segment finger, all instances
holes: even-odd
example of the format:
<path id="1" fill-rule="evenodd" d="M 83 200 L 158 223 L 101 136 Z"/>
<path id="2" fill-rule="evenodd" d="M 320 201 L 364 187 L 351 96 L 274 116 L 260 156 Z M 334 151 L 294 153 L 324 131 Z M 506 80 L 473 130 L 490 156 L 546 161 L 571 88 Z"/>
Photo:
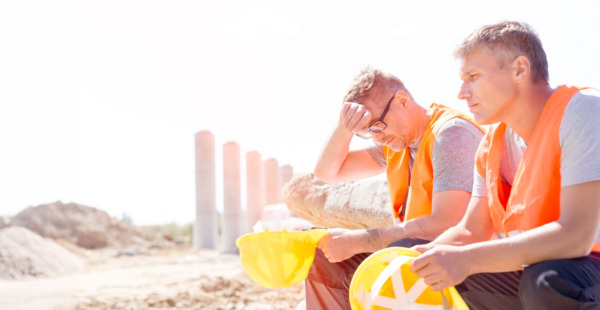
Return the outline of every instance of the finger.
<path id="1" fill-rule="evenodd" d="M 361 118 L 360 118 L 355 126 L 354 125 L 353 131 L 356 132 L 361 131 L 361 130 L 366 128 L 370 122 L 371 120 L 371 113 L 367 110 L 365 109 L 363 114 Z"/>
<path id="2" fill-rule="evenodd" d="M 342 108 L 340 112 L 340 123 L 342 123 L 345 118 L 346 114 L 347 116 L 348 111 L 351 107 L 351 103 L 345 102 L 344 104 L 343 102 Z"/>
<path id="3" fill-rule="evenodd" d="M 353 116 L 358 108 L 358 106 L 356 105 L 350 105 L 348 109 L 346 111 L 342 118 L 342 126 L 349 130 L 350 130 L 351 126 L 348 124 L 350 123 Z"/>
<path id="4" fill-rule="evenodd" d="M 424 277 L 423 276 L 424 283 L 431 287 L 435 285 L 444 280 L 444 278 L 442 274 L 440 273 L 434 273 Z"/>
<path id="5" fill-rule="evenodd" d="M 323 253 L 323 254 L 325 257 L 329 262 L 333 262 L 332 260 L 332 256 L 328 248 L 324 248 L 326 249 L 321 249 Z"/>
<path id="6" fill-rule="evenodd" d="M 362 106 L 358 106 L 360 107 L 357 107 L 350 119 L 348 123 L 348 124 L 347 128 L 352 131 L 355 131 L 358 124 L 363 117 L 366 111 Z"/>
<path id="7" fill-rule="evenodd" d="M 420 256 L 414 259 L 410 266 L 410 271 L 417 274 L 420 271 L 424 268 L 429 264 L 429 257 L 425 255 L 420 255 Z"/>
<path id="8" fill-rule="evenodd" d="M 430 261 L 428 264 L 422 267 L 414 272 L 417 276 L 421 278 L 425 278 L 435 274 L 438 274 L 443 273 L 443 269 L 441 265 L 435 263 Z"/>
<path id="9" fill-rule="evenodd" d="M 324 251 L 325 253 L 325 247 L 326 249 L 327 245 L 331 239 L 331 234 L 329 233 L 326 234 L 322 236 L 317 243 L 317 247 Z"/>
<path id="10" fill-rule="evenodd" d="M 344 102 L 342 106 L 342 110 L 341 111 L 340 116 L 343 116 L 342 117 L 346 115 L 347 111 L 349 110 L 352 105 L 352 103 L 348 102 Z"/>
<path id="11" fill-rule="evenodd" d="M 423 253 L 430 249 L 432 247 L 429 245 L 416 245 L 410 248 L 411 249 L 417 251 L 421 253 Z"/>
<path id="12" fill-rule="evenodd" d="M 430 285 L 430 288 L 435 291 L 441 291 L 452 286 L 450 282 L 446 281 L 440 281 L 432 285 Z"/>

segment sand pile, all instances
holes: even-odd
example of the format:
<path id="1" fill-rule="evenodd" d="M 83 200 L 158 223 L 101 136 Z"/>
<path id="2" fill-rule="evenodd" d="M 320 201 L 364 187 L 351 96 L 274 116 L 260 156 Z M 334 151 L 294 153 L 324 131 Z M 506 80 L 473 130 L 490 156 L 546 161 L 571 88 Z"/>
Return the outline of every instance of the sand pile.
<path id="1" fill-rule="evenodd" d="M 140 310 L 169 309 L 226 310 L 293 310 L 304 298 L 304 283 L 287 288 L 279 289 L 271 289 L 265 288 L 253 282 L 245 274 L 230 278 L 218 276 L 214 277 L 203 275 L 197 278 L 185 282 L 185 288 L 178 289 L 170 295 L 151 293 L 144 297 L 138 298 L 117 298 L 106 300 L 99 300 L 93 297 L 87 302 L 78 304 L 75 310 L 93 310 L 104 309 L 121 310 L 136 309 Z"/>
<path id="2" fill-rule="evenodd" d="M 4 216 L 0 216 L 0 229 L 7 227 L 9 222 L 9 218 Z"/>
<path id="3" fill-rule="evenodd" d="M 0 230 L 0 279 L 19 279 L 28 277 L 49 276 L 74 272 L 82 269 L 83 263 L 80 259 L 52 241 L 45 239 L 33 232 L 23 227 L 8 227 Z"/>
<path id="4" fill-rule="evenodd" d="M 154 237 L 149 233 L 120 221 L 109 216 L 107 212 L 95 208 L 73 203 L 66 204 L 59 201 L 55 203 L 26 208 L 11 219 L 10 225 L 26 227 L 44 237 L 66 241 L 88 249 L 94 249 L 106 247 L 123 247 L 143 245 Z"/>

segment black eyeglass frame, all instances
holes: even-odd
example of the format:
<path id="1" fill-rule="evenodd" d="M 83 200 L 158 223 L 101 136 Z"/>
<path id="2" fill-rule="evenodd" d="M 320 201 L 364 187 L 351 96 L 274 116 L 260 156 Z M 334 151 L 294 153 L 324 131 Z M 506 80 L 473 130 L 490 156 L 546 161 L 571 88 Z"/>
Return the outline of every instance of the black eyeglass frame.
<path id="1" fill-rule="evenodd" d="M 364 134 L 356 133 L 355 135 L 361 138 L 365 139 L 369 139 L 372 137 L 371 132 L 377 133 L 381 132 L 387 128 L 387 123 L 384 122 L 384 119 L 390 108 L 391 104 L 395 97 L 395 93 L 388 102 L 380 118 L 376 121 L 369 125 L 369 132 L 368 132 Z M 383 123 L 383 126 L 379 125 Z"/>

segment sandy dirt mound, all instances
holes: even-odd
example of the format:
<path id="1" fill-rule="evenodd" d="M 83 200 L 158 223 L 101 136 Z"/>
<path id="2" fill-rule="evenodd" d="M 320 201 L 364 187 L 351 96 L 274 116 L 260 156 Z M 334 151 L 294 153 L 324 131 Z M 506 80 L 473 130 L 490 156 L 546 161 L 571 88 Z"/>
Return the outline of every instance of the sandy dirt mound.
<path id="1" fill-rule="evenodd" d="M 88 302 L 80 303 L 75 310 L 88 310 L 111 309 L 117 310 L 140 309 L 172 309 L 225 310 L 287 310 L 294 309 L 304 299 L 304 288 L 303 284 L 283 289 L 267 289 L 254 283 L 244 275 L 239 275 L 235 278 L 213 277 L 204 275 L 196 279 L 188 280 L 185 284 L 187 289 L 167 294 L 151 293 L 144 297 L 136 298 L 115 298 L 107 300 L 100 300 L 93 298 Z"/>
<path id="2" fill-rule="evenodd" d="M 154 244 L 155 239 L 136 228 L 112 218 L 104 211 L 72 203 L 68 204 L 56 203 L 27 208 L 11 219 L 9 227 L 0 230 L 0 309 L 23 310 L 51 309 L 56 310 L 79 310 L 172 309 L 220 309 L 224 310 L 243 309 L 257 310 L 278 309 L 294 309 L 304 298 L 304 283 L 285 289 L 267 289 L 253 282 L 244 272 L 238 255 L 220 253 L 215 250 L 195 250 L 187 247 L 171 246 L 161 247 L 147 246 Z M 122 251 L 127 247 L 132 251 Z"/>
<path id="3" fill-rule="evenodd" d="M 30 277 L 47 276 L 51 276 L 73 272 L 81 270 L 83 266 L 82 260 L 54 242 L 43 238 L 37 234 L 23 227 L 9 227 L 0 230 L 0 279 L 20 279 Z"/>
<path id="4" fill-rule="evenodd" d="M 4 216 L 0 216 L 0 229 L 4 228 L 8 226 L 9 218 Z"/>
<path id="5" fill-rule="evenodd" d="M 142 245 L 152 238 L 150 234 L 138 228 L 129 225 L 109 216 L 107 212 L 95 208 L 73 203 L 67 203 L 57 202 L 55 203 L 26 208 L 11 219 L 10 225 L 26 227 L 44 237 L 70 242 L 86 249 L 94 249 L 106 247 L 120 247 L 136 245 Z"/>

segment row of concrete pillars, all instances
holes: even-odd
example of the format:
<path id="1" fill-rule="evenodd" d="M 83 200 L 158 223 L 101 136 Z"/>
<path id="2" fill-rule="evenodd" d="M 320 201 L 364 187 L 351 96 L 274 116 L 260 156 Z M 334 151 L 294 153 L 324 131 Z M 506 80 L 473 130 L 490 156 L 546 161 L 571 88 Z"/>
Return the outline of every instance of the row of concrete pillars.
<path id="1" fill-rule="evenodd" d="M 223 145 L 223 216 L 221 224 L 221 235 L 219 240 L 218 231 L 220 219 L 217 210 L 216 197 L 215 136 L 209 131 L 200 131 L 195 136 L 196 195 L 196 220 L 194 226 L 193 242 L 196 249 L 219 249 L 224 252 L 231 253 L 238 252 L 235 241 L 242 234 L 250 232 L 252 227 L 260 218 L 264 205 L 281 203 L 281 187 L 293 177 L 293 168 L 289 165 L 280 166 L 277 160 L 273 158 L 262 160 L 259 152 L 255 151 L 247 152 L 245 160 L 246 168 L 246 211 L 242 210 L 241 163 L 240 146 L 234 142 L 228 142 Z"/>

